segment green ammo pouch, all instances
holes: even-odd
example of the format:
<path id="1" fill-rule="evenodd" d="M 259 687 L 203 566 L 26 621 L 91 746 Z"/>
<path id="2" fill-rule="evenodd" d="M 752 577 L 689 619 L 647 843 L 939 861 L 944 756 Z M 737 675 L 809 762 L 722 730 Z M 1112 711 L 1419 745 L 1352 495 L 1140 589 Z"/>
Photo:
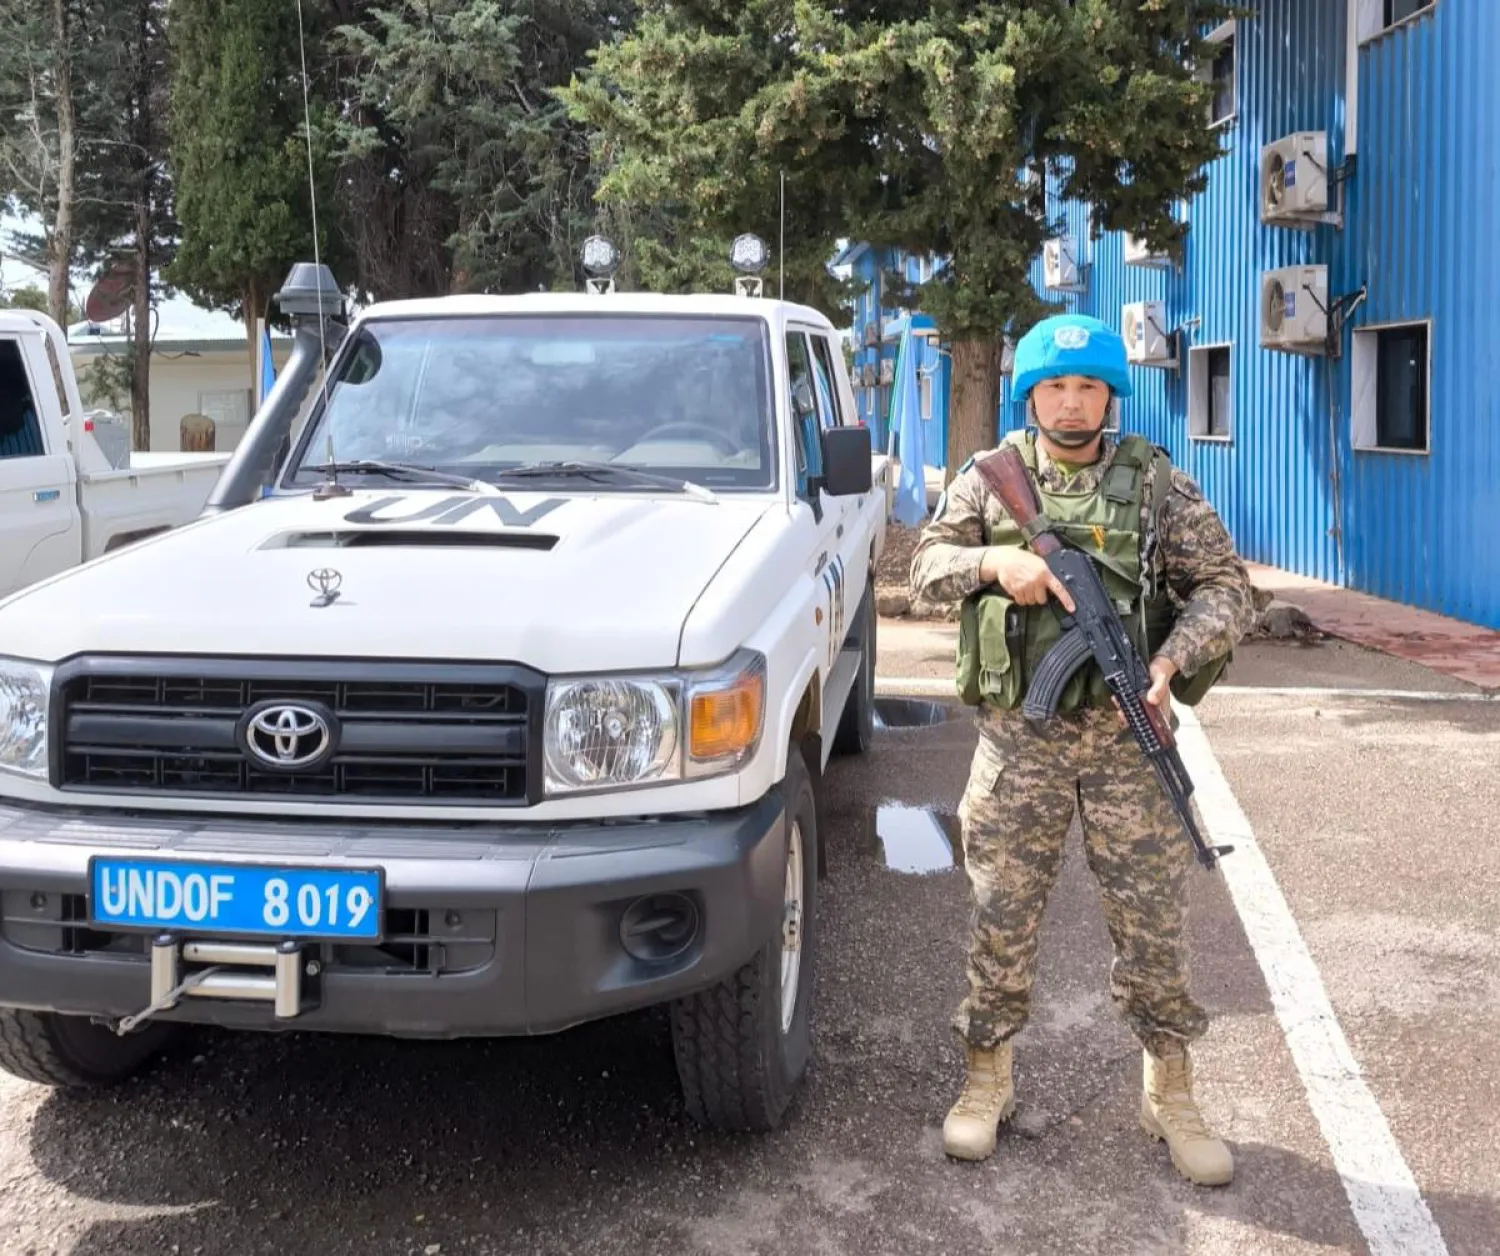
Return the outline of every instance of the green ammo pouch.
<path id="1" fill-rule="evenodd" d="M 1024 694 L 1024 680 L 1022 651 L 1023 633 L 1020 609 L 1009 597 L 988 590 L 965 599 L 960 611 L 956 667 L 956 686 L 960 700 L 971 707 L 986 703 L 1008 709 L 1019 706 Z"/>

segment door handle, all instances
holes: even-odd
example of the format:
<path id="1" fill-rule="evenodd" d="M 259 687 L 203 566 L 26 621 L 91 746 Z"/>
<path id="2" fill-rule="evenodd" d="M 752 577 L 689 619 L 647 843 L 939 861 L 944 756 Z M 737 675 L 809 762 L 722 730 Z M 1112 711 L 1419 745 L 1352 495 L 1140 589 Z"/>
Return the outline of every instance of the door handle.
<path id="1" fill-rule="evenodd" d="M 41 504 L 57 500 L 60 496 L 60 489 L 47 489 L 45 490 L 36 490 L 33 494 L 34 503 Z"/>

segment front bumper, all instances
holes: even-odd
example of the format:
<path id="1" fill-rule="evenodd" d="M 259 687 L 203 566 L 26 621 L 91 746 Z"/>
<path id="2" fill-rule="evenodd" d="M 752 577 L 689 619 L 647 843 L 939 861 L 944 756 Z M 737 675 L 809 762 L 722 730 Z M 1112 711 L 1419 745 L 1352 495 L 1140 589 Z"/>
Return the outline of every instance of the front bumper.
<path id="1" fill-rule="evenodd" d="M 240 819 L 41 808 L 0 801 L 0 1005 L 116 1019 L 139 1012 L 152 1001 L 150 939 L 138 934 L 100 933 L 87 926 L 87 867 L 91 854 L 170 854 L 177 858 L 384 867 L 387 917 L 397 926 L 381 947 L 351 943 L 307 943 L 298 1013 L 280 1017 L 266 1001 L 186 997 L 159 1018 L 237 1028 L 339 1031 L 433 1038 L 547 1033 L 676 998 L 716 984 L 749 960 L 782 924 L 786 818 L 779 788 L 749 807 L 701 815 L 581 825 L 332 824 L 304 819 Z M 668 944 L 643 953 L 639 934 L 627 950 L 621 924 L 668 918 L 678 913 Z"/>

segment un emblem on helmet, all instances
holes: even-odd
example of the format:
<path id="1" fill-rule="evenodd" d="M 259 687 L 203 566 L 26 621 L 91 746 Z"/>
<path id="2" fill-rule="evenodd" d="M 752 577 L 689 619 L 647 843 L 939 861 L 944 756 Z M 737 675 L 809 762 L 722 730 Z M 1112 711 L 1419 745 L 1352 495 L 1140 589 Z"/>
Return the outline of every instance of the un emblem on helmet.
<path id="1" fill-rule="evenodd" d="M 1066 325 L 1056 329 L 1053 336 L 1054 342 L 1059 349 L 1074 350 L 1081 349 L 1087 345 L 1090 338 L 1090 334 L 1087 328 L 1075 325 Z"/>

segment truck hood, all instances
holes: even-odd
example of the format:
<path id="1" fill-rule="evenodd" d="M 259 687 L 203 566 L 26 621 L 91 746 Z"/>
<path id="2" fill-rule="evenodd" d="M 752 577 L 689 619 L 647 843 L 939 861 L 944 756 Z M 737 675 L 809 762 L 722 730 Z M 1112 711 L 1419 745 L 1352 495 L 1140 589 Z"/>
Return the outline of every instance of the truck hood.
<path id="1" fill-rule="evenodd" d="M 401 487 L 318 501 L 306 496 L 275 498 L 187 525 L 22 592 L 0 606 L 0 653 L 55 662 L 81 652 L 199 653 L 517 661 L 550 672 L 675 666 L 684 620 L 703 589 L 771 505 L 766 499 L 720 498 L 716 503 L 681 494 L 538 492 L 489 494 Z M 338 596 L 326 606 L 319 594 L 325 585 Z"/>

